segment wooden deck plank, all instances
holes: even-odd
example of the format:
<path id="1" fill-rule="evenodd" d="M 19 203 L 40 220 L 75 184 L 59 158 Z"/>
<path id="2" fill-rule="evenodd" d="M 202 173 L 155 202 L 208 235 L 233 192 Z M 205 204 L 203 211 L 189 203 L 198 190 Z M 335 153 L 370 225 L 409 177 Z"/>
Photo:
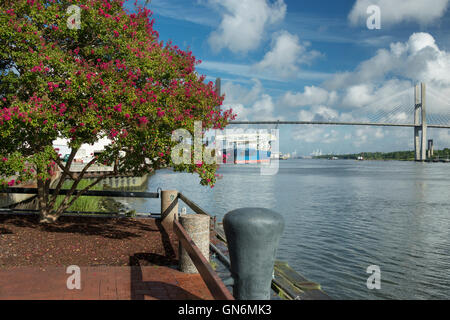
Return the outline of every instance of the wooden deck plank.
<path id="1" fill-rule="evenodd" d="M 321 288 L 320 284 L 315 283 L 308 280 L 303 276 L 294 270 L 289 266 L 287 262 L 280 261 L 276 261 L 274 268 L 275 278 L 283 283 L 284 287 L 295 293 L 300 292 L 298 298 L 301 300 L 330 300 L 330 297 L 323 292 Z"/>
<path id="2" fill-rule="evenodd" d="M 81 267 L 81 290 L 69 290 L 66 284 L 67 278 L 71 275 L 66 273 L 66 269 L 62 267 L 37 268 L 31 267 L 7 269 L 0 269 L 0 300 L 62 300 L 66 299 L 75 300 L 142 300 L 146 299 L 169 300 L 212 300 L 213 298 L 205 283 L 199 275 L 184 274 L 172 268 L 160 266 L 144 267 Z"/>
<path id="3" fill-rule="evenodd" d="M 276 260 L 274 268 L 274 275 L 275 281 L 272 282 L 272 288 L 280 294 L 283 299 L 315 300 L 329 300 L 331 299 L 327 294 L 323 292 L 319 284 L 310 281 L 290 267 L 287 262 L 277 261 Z M 218 224 L 215 230 L 216 232 L 216 237 L 222 242 L 226 243 L 226 236 L 222 224 Z"/>

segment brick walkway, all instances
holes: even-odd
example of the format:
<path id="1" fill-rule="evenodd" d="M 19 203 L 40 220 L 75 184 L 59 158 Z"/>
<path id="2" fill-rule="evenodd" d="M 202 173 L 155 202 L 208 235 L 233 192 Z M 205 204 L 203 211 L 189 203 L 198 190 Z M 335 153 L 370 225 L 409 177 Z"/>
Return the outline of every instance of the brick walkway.
<path id="1" fill-rule="evenodd" d="M 66 283 L 71 274 L 66 274 L 66 267 L 52 267 L 43 269 L 28 267 L 0 270 L 0 300 L 10 299 L 29 300 L 142 300 L 187 300 L 212 299 L 210 292 L 199 275 L 184 274 L 174 269 L 160 266 L 151 266 L 147 267 L 81 267 L 81 290 L 68 290 Z"/>

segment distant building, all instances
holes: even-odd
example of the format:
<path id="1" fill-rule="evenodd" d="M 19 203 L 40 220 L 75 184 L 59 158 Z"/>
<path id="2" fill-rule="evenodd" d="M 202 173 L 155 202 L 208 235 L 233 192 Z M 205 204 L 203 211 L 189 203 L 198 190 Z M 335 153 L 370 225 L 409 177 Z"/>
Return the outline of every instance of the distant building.
<path id="1" fill-rule="evenodd" d="M 92 145 L 86 144 L 82 145 L 76 154 L 74 160 L 78 162 L 82 162 L 85 163 L 91 161 L 97 153 L 102 153 L 107 145 L 111 144 L 111 140 L 107 138 L 104 138 Z M 68 145 L 70 140 L 66 139 L 58 139 L 53 142 L 53 146 L 57 151 L 60 155 L 61 158 L 63 158 L 71 153 L 72 149 Z"/>

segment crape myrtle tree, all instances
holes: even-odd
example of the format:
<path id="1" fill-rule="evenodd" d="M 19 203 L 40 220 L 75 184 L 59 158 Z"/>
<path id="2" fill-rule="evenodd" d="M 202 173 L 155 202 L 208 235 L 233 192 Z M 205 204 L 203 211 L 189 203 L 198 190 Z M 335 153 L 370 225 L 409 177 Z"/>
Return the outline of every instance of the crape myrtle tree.
<path id="1" fill-rule="evenodd" d="M 202 163 L 173 164 L 171 152 L 179 142 L 171 140 L 171 133 L 178 129 L 185 129 L 194 134 L 194 121 L 201 121 L 203 132 L 210 129 L 223 129 L 234 116 L 231 110 L 219 111 L 224 98 L 217 95 L 212 83 L 205 84 L 205 78 L 194 70 L 199 61 L 189 52 L 183 51 L 173 44 L 159 41 L 151 19 L 151 11 L 135 4 L 127 11 L 122 0 L 1 0 L 0 8 L 0 188 L 17 185 L 25 181 L 37 181 L 40 222 L 53 223 L 81 195 L 106 177 L 129 173 L 139 176 L 168 166 L 180 171 L 198 174 L 202 185 L 215 185 L 217 165 Z M 77 175 L 68 170 L 82 144 L 91 144 L 107 136 L 112 142 Z M 114 170 L 97 178 L 78 194 L 74 193 L 87 170 L 95 163 L 112 166 Z M 71 152 L 67 162 L 62 162 L 52 143 L 58 138 L 68 139 Z M 60 206 L 55 206 L 57 197 L 66 179 L 74 181 Z M 49 193 L 51 178 L 55 170 L 61 170 L 61 176 L 53 194 Z M 79 17 L 74 15 L 77 11 L 67 9 L 73 5 L 79 7 Z"/>

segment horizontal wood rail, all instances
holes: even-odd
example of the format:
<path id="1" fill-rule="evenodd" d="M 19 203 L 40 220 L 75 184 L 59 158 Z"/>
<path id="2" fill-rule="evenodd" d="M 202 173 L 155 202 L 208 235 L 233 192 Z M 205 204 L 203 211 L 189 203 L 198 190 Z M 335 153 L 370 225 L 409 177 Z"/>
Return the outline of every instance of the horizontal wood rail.
<path id="1" fill-rule="evenodd" d="M 115 191 L 110 191 L 90 190 L 83 193 L 82 196 L 89 196 L 112 197 L 137 198 L 159 198 L 159 193 L 145 192 L 137 192 Z M 0 193 L 17 194 L 38 194 L 38 188 L 9 188 L 1 189 L 0 187 Z M 70 190 L 60 190 L 58 194 L 61 195 L 67 195 Z M 75 196 L 79 194 L 83 190 L 75 190 L 73 194 Z M 53 195 L 55 192 L 55 190 L 50 188 L 49 193 Z"/>
<path id="2" fill-rule="evenodd" d="M 215 272 L 212 268 L 210 264 L 203 255 L 200 250 L 195 244 L 185 230 L 177 220 L 174 220 L 173 229 L 175 233 L 178 237 L 184 249 L 186 250 L 208 288 L 215 299 L 220 300 L 235 300 L 220 278 Z"/>
<path id="3" fill-rule="evenodd" d="M 212 217 L 209 213 L 204 210 L 199 206 L 195 203 L 186 197 L 181 193 L 178 193 L 178 198 L 188 205 L 192 210 L 198 214 L 206 215 Z"/>
<path id="4" fill-rule="evenodd" d="M 128 218 L 132 217 L 143 218 L 160 218 L 160 213 L 142 212 L 134 212 L 130 211 L 112 212 L 90 211 L 64 211 L 63 216 L 67 216 L 84 217 L 82 216 L 91 217 L 107 217 Z M 8 215 L 12 214 L 17 215 L 37 215 L 41 212 L 36 209 L 26 209 L 4 208 L 0 208 L 0 214 Z"/>

